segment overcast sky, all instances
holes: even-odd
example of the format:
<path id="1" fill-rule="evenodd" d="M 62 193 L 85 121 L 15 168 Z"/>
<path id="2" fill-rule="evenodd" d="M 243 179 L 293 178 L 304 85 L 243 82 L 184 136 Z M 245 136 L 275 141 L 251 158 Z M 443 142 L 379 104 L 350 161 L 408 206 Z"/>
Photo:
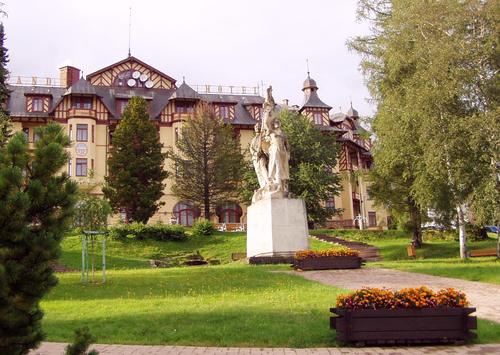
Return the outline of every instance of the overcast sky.
<path id="1" fill-rule="evenodd" d="M 181 82 L 184 75 L 189 84 L 254 85 L 263 81 L 265 86 L 272 83 L 276 101 L 288 98 L 294 104 L 303 104 L 302 84 L 306 76 L 306 59 L 309 58 L 311 77 L 317 81 L 320 98 L 334 108 L 331 112 L 346 111 L 351 100 L 361 115 L 371 115 L 374 109 L 365 101 L 369 96 L 358 68 L 360 57 L 348 51 L 345 44 L 348 38 L 367 32 L 367 25 L 356 21 L 356 0 L 350 0 L 216 0 L 155 1 L 151 0 L 84 0 L 77 1 L 59 0 L 2 0 L 8 17 L 3 19 L 10 58 L 9 69 L 12 75 L 58 77 L 58 67 L 70 65 L 83 69 L 85 75 L 125 58 L 128 51 L 129 6 L 132 7 L 131 54 Z"/>

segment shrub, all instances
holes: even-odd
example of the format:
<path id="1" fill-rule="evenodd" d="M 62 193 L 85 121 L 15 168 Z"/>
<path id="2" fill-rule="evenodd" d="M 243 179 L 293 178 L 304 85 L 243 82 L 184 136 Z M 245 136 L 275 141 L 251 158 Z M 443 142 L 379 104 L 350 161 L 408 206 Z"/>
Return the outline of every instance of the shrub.
<path id="1" fill-rule="evenodd" d="M 74 340 L 73 344 L 69 344 L 65 349 L 65 355 L 97 355 L 100 353 L 95 350 L 92 350 L 88 352 L 87 351 L 91 343 L 95 342 L 96 338 L 91 335 L 88 327 L 84 327 L 75 330 L 74 336 Z"/>
<path id="2" fill-rule="evenodd" d="M 199 218 L 201 219 L 196 220 L 192 228 L 194 236 L 195 235 L 202 235 L 206 236 L 214 234 L 215 228 L 213 224 L 213 223 L 208 220 Z"/>
<path id="3" fill-rule="evenodd" d="M 177 225 L 168 225 L 160 223 L 149 225 L 138 222 L 134 222 L 130 224 L 121 224 L 110 228 L 110 236 L 117 239 L 124 239 L 128 238 L 140 240 L 151 239 L 162 241 L 182 241 L 187 238 L 184 227 Z"/>
<path id="4" fill-rule="evenodd" d="M 295 259 L 302 260 L 311 258 L 315 258 L 333 256 L 358 256 L 359 254 L 357 250 L 354 250 L 344 246 L 339 246 L 334 248 L 322 250 L 307 250 L 299 251 L 295 253 Z"/>
<path id="5" fill-rule="evenodd" d="M 341 295 L 337 297 L 337 307 L 347 309 L 383 309 L 406 308 L 414 309 L 442 307 L 457 307 L 461 308 L 469 305 L 465 294 L 452 288 L 442 289 L 436 293 L 424 286 L 417 288 L 407 288 L 394 292 L 386 289 L 372 288 L 363 288 L 345 295 Z"/>

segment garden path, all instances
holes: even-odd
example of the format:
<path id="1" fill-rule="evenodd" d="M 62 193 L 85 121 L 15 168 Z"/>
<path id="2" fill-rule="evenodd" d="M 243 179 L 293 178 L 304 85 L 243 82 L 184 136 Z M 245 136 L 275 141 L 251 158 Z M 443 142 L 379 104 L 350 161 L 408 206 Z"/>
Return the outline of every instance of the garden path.
<path id="1" fill-rule="evenodd" d="M 252 355 L 256 354 L 281 355 L 306 355 L 367 354 L 431 354 L 435 355 L 462 354 L 500 354 L 500 344 L 471 345 L 457 346 L 442 346 L 404 347 L 375 347 L 353 348 L 341 347 L 343 348 L 313 348 L 303 349 L 281 348 L 233 348 L 211 347 L 169 346 L 116 345 L 97 345 L 90 347 L 99 351 L 101 355 L 167 355 L 178 355 Z M 54 343 L 44 342 L 38 350 L 30 352 L 30 355 L 60 355 L 64 354 L 65 343 Z"/>
<path id="2" fill-rule="evenodd" d="M 384 287 L 390 289 L 397 289 L 409 287 L 418 287 L 423 285 L 435 290 L 451 287 L 465 292 L 469 301 L 472 306 L 477 308 L 476 315 L 480 318 L 491 320 L 500 323 L 500 305 L 499 301 L 500 289 L 500 285 L 429 275 L 382 268 L 363 268 L 361 269 L 339 270 L 303 271 L 285 271 L 288 273 L 304 277 L 304 278 L 325 284 L 350 289 L 357 289 L 363 287 Z"/>

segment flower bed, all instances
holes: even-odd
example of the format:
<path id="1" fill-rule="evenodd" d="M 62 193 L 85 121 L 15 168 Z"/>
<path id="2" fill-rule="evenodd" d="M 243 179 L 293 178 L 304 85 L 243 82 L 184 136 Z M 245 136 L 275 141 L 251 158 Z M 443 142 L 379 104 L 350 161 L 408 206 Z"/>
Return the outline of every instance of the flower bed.
<path id="1" fill-rule="evenodd" d="M 394 292 L 385 289 L 365 288 L 358 290 L 346 295 L 342 295 L 337 298 L 337 307 L 329 310 L 338 316 L 330 318 L 331 327 L 337 331 L 337 340 L 341 342 L 355 342 L 365 344 L 409 344 L 462 342 L 471 339 L 477 335 L 470 330 L 477 328 L 476 317 L 469 315 L 474 312 L 476 308 L 468 308 L 468 302 L 464 293 L 450 288 L 435 292 L 425 287 L 418 288 L 407 288 Z"/>
<path id="2" fill-rule="evenodd" d="M 339 246 L 334 248 L 316 251 L 310 250 L 299 251 L 295 255 L 294 265 L 295 269 L 306 270 L 342 269 L 361 268 L 361 259 L 359 256 L 357 251 L 343 246 Z"/>

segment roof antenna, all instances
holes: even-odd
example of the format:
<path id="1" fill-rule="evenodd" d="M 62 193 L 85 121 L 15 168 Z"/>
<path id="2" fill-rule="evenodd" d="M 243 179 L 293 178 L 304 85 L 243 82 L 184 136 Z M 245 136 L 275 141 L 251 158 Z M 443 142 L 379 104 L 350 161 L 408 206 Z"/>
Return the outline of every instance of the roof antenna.
<path id="1" fill-rule="evenodd" d="M 306 61 L 307 73 L 308 77 L 310 77 L 309 62 L 307 58 Z"/>
<path id="2" fill-rule="evenodd" d="M 129 10 L 129 35 L 128 52 L 128 57 L 131 57 L 131 16 L 132 8 L 130 5 Z"/>
<path id="3" fill-rule="evenodd" d="M 182 77 L 183 81 L 183 85 L 185 82 L 185 76 Z"/>

